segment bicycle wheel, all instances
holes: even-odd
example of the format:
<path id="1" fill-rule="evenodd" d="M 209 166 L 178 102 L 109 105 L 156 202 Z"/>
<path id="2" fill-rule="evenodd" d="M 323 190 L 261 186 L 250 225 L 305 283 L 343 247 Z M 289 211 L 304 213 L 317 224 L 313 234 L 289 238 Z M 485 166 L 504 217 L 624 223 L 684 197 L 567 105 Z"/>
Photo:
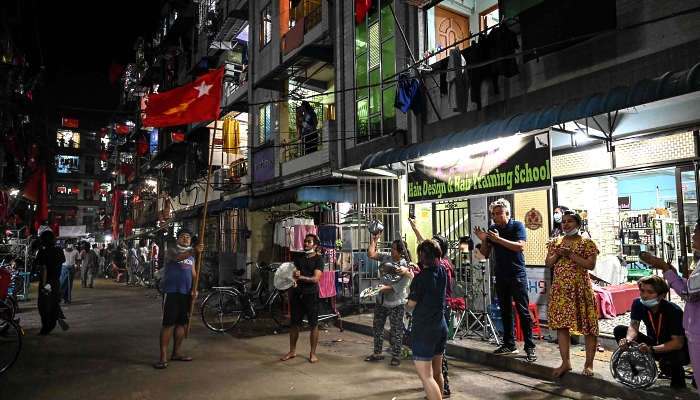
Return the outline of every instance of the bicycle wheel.
<path id="1" fill-rule="evenodd" d="M 163 284 L 164 280 L 163 279 L 159 279 L 157 278 L 155 282 L 155 286 L 159 294 L 163 295 Z"/>
<path id="2" fill-rule="evenodd" d="M 274 297 L 271 302 L 269 307 L 269 311 L 273 319 L 277 323 L 282 327 L 290 327 L 291 323 L 291 318 L 290 314 L 289 305 L 285 300 L 287 298 L 282 292 L 278 292 L 273 294 Z"/>
<path id="3" fill-rule="evenodd" d="M 0 374 L 4 373 L 16 360 L 18 357 L 22 347 L 22 337 L 23 333 L 20 327 L 16 323 L 9 319 L 4 315 L 0 313 Z"/>
<path id="4" fill-rule="evenodd" d="M 224 332 L 233 328 L 240 320 L 242 313 L 242 305 L 239 297 L 237 293 L 230 291 L 220 291 L 211 294 L 205 298 L 202 304 L 201 315 L 203 321 L 206 327 L 215 332 Z"/>
<path id="5" fill-rule="evenodd" d="M 25 289 L 25 277 L 19 274 L 14 277 L 12 282 L 13 288 L 13 294 L 17 296 L 20 296 L 24 295 Z"/>
<path id="6" fill-rule="evenodd" d="M 10 313 L 9 317 L 13 319 L 19 307 L 18 303 L 16 300 L 12 295 L 8 295 L 8 296 L 2 299 L 6 306 L 0 306 L 0 311 L 1 313 L 3 308 L 8 312 Z"/>

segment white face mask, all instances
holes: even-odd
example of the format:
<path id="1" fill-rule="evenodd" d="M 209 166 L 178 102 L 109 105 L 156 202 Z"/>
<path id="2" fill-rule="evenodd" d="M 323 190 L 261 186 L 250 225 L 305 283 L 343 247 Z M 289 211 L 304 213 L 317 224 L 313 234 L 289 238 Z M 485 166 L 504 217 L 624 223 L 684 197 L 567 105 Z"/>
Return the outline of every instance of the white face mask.
<path id="1" fill-rule="evenodd" d="M 570 236 L 577 235 L 579 233 L 579 229 L 580 228 L 576 227 L 575 228 L 568 232 L 564 232 L 565 237 L 566 236 Z"/>
<path id="2" fill-rule="evenodd" d="M 177 246 L 180 250 L 189 251 L 193 248 L 191 247 L 185 247 L 181 246 L 178 244 Z"/>

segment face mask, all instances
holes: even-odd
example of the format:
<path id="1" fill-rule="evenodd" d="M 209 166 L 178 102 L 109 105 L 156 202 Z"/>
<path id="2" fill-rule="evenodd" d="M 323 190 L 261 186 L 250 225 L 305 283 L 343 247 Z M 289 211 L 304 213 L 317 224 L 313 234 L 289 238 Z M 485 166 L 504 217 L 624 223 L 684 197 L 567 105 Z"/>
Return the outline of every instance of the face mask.
<path id="1" fill-rule="evenodd" d="M 659 298 L 654 298 L 656 299 L 646 300 L 641 299 L 642 304 L 647 307 L 654 307 L 658 305 L 659 303 Z"/>
<path id="2" fill-rule="evenodd" d="M 184 246 L 177 245 L 178 249 L 186 251 L 189 251 L 193 248 L 191 247 L 182 247 Z"/>
<path id="3" fill-rule="evenodd" d="M 562 220 L 562 216 L 564 216 L 560 213 L 554 213 L 553 218 L 555 223 L 560 224 Z"/>
<path id="4" fill-rule="evenodd" d="M 305 252 L 306 254 L 310 254 L 315 253 L 315 250 L 313 249 L 309 249 L 311 250 L 306 250 Z"/>
<path id="5" fill-rule="evenodd" d="M 72 244 L 68 244 L 67 247 L 69 249 L 73 249 L 73 245 Z"/>
<path id="6" fill-rule="evenodd" d="M 580 232 L 579 231 L 578 227 L 575 228 L 568 232 L 564 232 L 565 237 L 566 236 L 571 236 L 576 235 Z"/>

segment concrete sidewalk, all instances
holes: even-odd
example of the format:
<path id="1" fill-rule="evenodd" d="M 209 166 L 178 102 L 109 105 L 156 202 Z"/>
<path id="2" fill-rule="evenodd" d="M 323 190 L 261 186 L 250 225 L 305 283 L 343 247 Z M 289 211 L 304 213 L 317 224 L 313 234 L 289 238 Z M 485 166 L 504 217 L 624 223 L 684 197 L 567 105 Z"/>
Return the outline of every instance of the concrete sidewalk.
<path id="1" fill-rule="evenodd" d="M 652 399 L 698 399 L 698 391 L 691 386 L 691 380 L 687 379 L 688 388 L 681 390 L 669 388 L 669 379 L 660 379 L 648 389 L 633 389 L 617 382 L 611 375 L 609 362 L 594 360 L 595 376 L 591 377 L 581 375 L 585 359 L 573 354 L 581 350 L 581 345 L 571 345 L 571 359 L 573 370 L 564 374 L 563 378 L 552 378 L 552 371 L 561 364 L 558 345 L 543 341 L 536 340 L 538 361 L 531 363 L 526 362 L 522 342 L 518 342 L 519 354 L 512 356 L 495 356 L 491 353 L 497 346 L 483 340 L 478 336 L 472 335 L 461 339 L 449 340 L 447 346 L 447 357 L 504 369 L 535 378 L 547 380 L 564 387 L 607 398 L 633 399 L 637 400 Z M 358 314 L 343 316 L 342 328 L 368 335 L 373 335 L 372 329 L 373 309 Z M 599 338 L 599 342 L 607 349 L 613 350 L 617 348 L 614 338 L 606 335 Z M 543 335 L 556 337 L 556 332 L 547 330 L 543 327 Z"/>

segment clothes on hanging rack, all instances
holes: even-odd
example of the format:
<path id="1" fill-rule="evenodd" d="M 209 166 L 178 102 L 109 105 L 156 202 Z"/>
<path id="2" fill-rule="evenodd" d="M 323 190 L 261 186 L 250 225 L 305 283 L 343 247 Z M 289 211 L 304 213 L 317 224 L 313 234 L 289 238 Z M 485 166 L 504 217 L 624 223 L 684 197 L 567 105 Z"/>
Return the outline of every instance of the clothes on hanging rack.
<path id="1" fill-rule="evenodd" d="M 481 93 L 481 84 L 486 79 L 490 79 L 493 85 L 495 94 L 500 94 L 498 83 L 498 76 L 493 72 L 490 63 L 479 67 L 469 69 L 468 71 L 470 94 L 471 101 L 477 105 L 477 110 L 481 110 L 482 106 Z M 461 52 L 466 61 L 467 65 L 473 65 L 482 63 L 491 59 L 491 51 L 489 39 L 483 32 L 478 35 L 478 42 L 472 41 L 471 45 Z"/>
<path id="2" fill-rule="evenodd" d="M 448 84 L 448 105 L 455 111 L 465 113 L 467 110 L 467 103 L 465 93 L 468 91 L 467 82 L 464 76 L 464 71 L 462 68 L 467 64 L 464 58 L 461 54 L 459 48 L 455 47 L 450 50 L 448 61 L 448 71 L 446 75 L 446 79 Z"/>
<path id="3" fill-rule="evenodd" d="M 498 59 L 502 57 L 512 56 L 520 46 L 516 34 L 505 25 L 502 24 L 490 30 L 492 31 L 487 35 L 491 45 L 491 59 Z M 519 70 L 516 59 L 513 57 L 502 59 L 491 64 L 493 73 L 509 78 L 518 74 Z"/>
<path id="4" fill-rule="evenodd" d="M 396 95 L 394 105 L 398 109 L 405 114 L 406 114 L 409 109 L 412 110 L 414 115 L 416 116 L 420 114 L 422 110 L 422 102 L 420 92 L 420 82 L 417 78 L 405 73 L 399 74 L 399 81 L 396 87 Z"/>
<path id="5" fill-rule="evenodd" d="M 327 248 L 331 249 L 335 248 L 335 243 L 337 236 L 337 227 L 334 225 L 318 225 L 318 234 L 320 241 L 320 247 Z"/>

